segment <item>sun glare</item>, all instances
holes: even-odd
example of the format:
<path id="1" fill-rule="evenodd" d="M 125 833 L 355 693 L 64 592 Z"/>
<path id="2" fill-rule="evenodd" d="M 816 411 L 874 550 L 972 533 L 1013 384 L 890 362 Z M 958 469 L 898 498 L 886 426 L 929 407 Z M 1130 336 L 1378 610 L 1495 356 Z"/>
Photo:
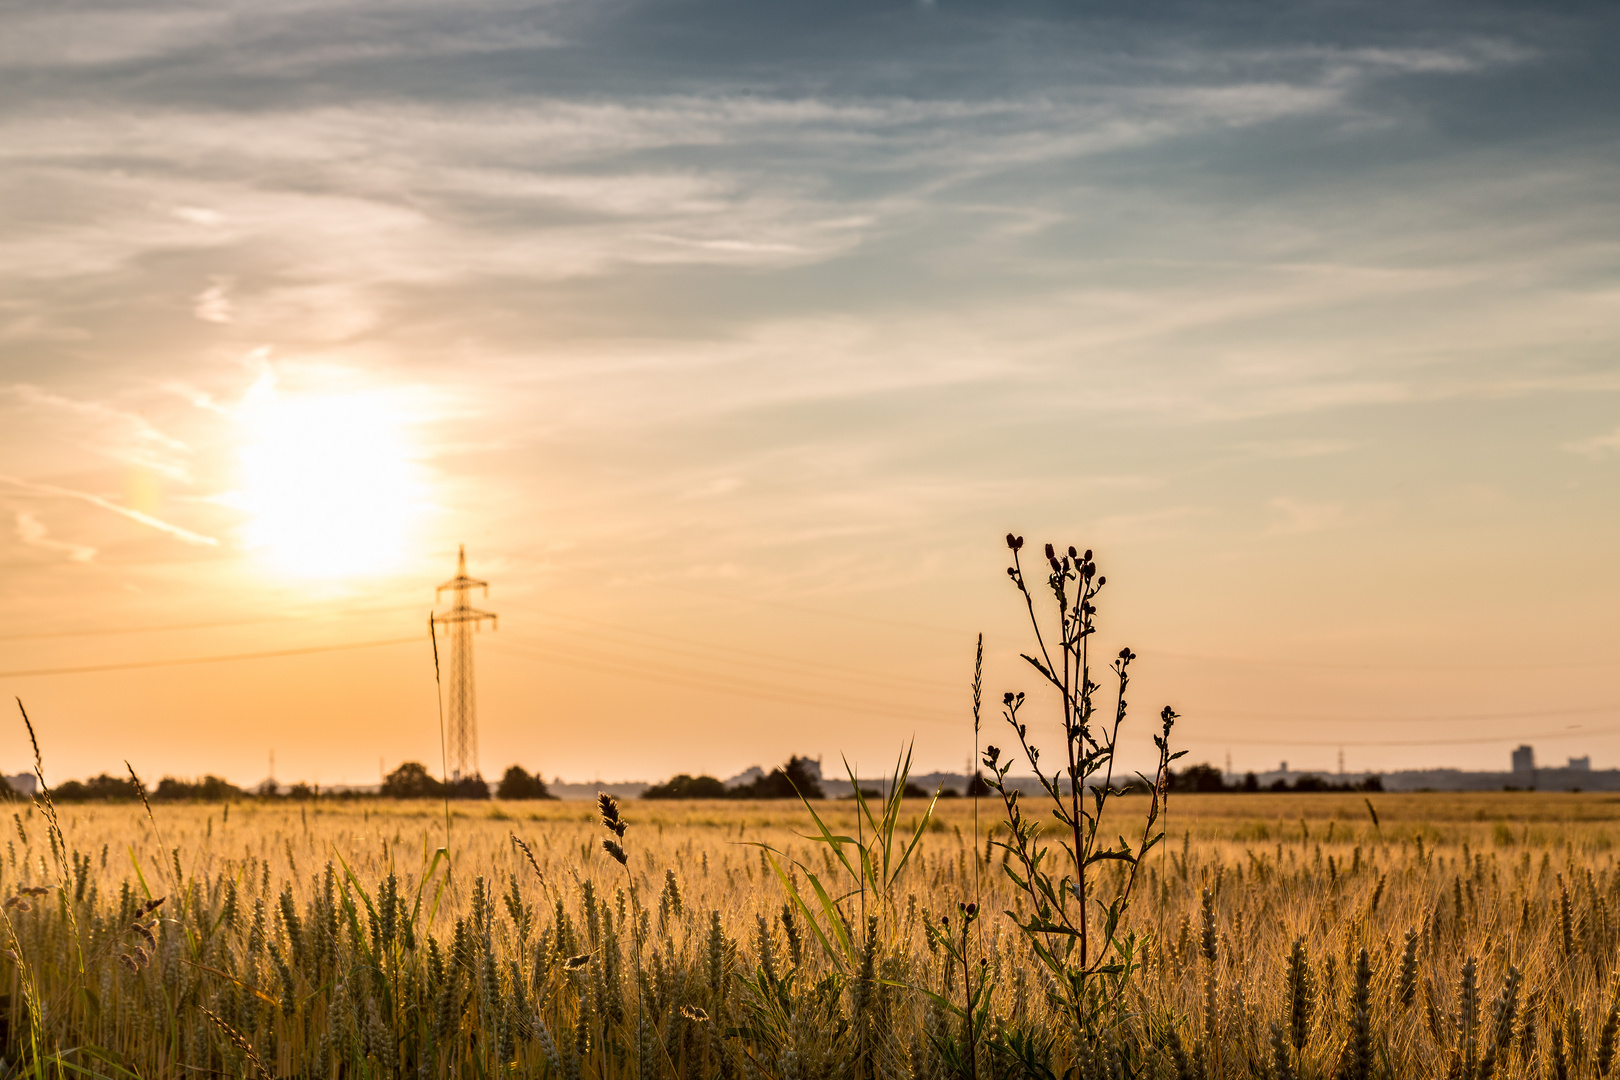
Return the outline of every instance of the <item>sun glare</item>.
<path id="1" fill-rule="evenodd" d="M 385 572 L 400 566 L 419 503 L 414 465 L 398 410 L 384 393 L 307 396 L 282 394 L 268 378 L 250 391 L 240 414 L 246 436 L 240 457 L 243 487 L 239 505 L 250 514 L 245 540 L 284 572 L 311 577 L 353 576 Z"/>

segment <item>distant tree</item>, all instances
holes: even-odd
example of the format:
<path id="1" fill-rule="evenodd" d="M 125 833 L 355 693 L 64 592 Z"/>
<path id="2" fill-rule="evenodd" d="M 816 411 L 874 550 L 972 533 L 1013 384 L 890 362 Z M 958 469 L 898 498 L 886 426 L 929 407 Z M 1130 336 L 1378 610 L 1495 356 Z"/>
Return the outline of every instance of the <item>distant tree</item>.
<path id="1" fill-rule="evenodd" d="M 723 782 L 713 776 L 703 775 L 695 777 L 688 774 L 679 774 L 662 784 L 650 787 L 641 794 L 641 799 L 720 799 L 730 797 L 733 793 L 726 788 Z"/>
<path id="2" fill-rule="evenodd" d="M 1172 774 L 1172 789 L 1182 792 L 1221 792 L 1227 790 L 1221 771 L 1211 765 L 1206 763 L 1193 765 Z"/>
<path id="3" fill-rule="evenodd" d="M 383 797 L 405 799 L 442 797 L 445 793 L 444 786 L 428 772 L 425 766 L 418 762 L 406 761 L 384 779 L 380 793 Z"/>
<path id="4" fill-rule="evenodd" d="M 166 776 L 161 779 L 155 789 L 153 789 L 150 796 L 153 801 L 177 801 L 191 798 L 193 785 L 173 777 Z"/>
<path id="5" fill-rule="evenodd" d="M 1278 778 L 1271 783 L 1269 790 L 1276 792 L 1284 792 L 1289 790 L 1289 786 L 1288 781 L 1284 778 Z"/>
<path id="6" fill-rule="evenodd" d="M 810 759 L 794 756 L 786 763 L 748 784 L 729 789 L 730 797 L 748 799 L 795 799 L 801 796 L 808 799 L 824 799 L 825 795 L 816 774 L 810 769 L 814 764 Z"/>
<path id="7" fill-rule="evenodd" d="M 1254 772 L 1250 771 L 1245 773 L 1242 783 L 1242 790 L 1245 792 L 1258 792 L 1260 789 L 1258 778 Z"/>
<path id="8" fill-rule="evenodd" d="M 197 793 L 196 797 L 204 801 L 216 802 L 239 798 L 243 795 L 242 789 L 217 776 L 207 775 L 196 786 Z"/>
<path id="9" fill-rule="evenodd" d="M 1360 786 L 1362 791 L 1375 792 L 1381 792 L 1384 790 L 1381 778 L 1377 775 L 1370 775 L 1365 777 Z"/>
<path id="10" fill-rule="evenodd" d="M 61 802 L 84 801 L 122 801 L 135 799 L 138 795 L 134 782 L 126 778 L 114 777 L 104 773 L 86 781 L 69 781 L 52 790 L 53 798 Z"/>
<path id="11" fill-rule="evenodd" d="M 538 775 L 532 775 L 519 765 L 512 765 L 505 772 L 497 788 L 496 797 L 503 799 L 551 799 L 552 797 L 546 784 Z"/>
<path id="12" fill-rule="evenodd" d="M 452 781 L 445 788 L 450 798 L 454 799 L 475 800 L 487 800 L 491 798 L 491 787 L 479 774 Z"/>
<path id="13" fill-rule="evenodd" d="M 314 789 L 307 782 L 299 782 L 288 788 L 287 798 L 297 801 L 311 801 L 315 796 Z"/>
<path id="14" fill-rule="evenodd" d="M 217 776 L 207 775 L 200 781 L 190 782 L 167 776 L 161 779 L 151 796 L 154 801 L 187 801 L 191 800 L 217 802 L 242 797 L 242 789 Z"/>
<path id="15" fill-rule="evenodd" d="M 992 794 L 992 790 L 986 782 L 980 772 L 976 770 L 973 776 L 969 781 L 964 792 L 965 797 L 988 797 Z"/>
<path id="16" fill-rule="evenodd" d="M 808 799 L 824 799 L 825 795 L 817 778 L 809 769 L 810 759 L 794 756 L 783 766 L 776 768 L 746 788 L 737 789 L 738 796 L 765 799 L 791 799 L 801 797 Z"/>
<path id="17" fill-rule="evenodd" d="M 914 782 L 908 780 L 901 791 L 904 798 L 929 798 L 932 794 Z"/>
<path id="18" fill-rule="evenodd" d="M 1297 792 L 1319 792 L 1332 790 L 1333 786 L 1330 782 L 1316 775 L 1307 774 L 1298 777 L 1293 784 L 1293 790 Z"/>

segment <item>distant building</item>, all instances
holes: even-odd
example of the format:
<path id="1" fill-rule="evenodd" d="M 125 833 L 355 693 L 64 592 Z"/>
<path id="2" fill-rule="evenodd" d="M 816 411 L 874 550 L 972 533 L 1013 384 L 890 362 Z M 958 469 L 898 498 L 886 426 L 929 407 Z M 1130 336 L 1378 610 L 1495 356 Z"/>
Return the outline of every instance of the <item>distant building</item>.
<path id="1" fill-rule="evenodd" d="M 1527 773 L 1534 772 L 1536 767 L 1533 747 L 1529 745 L 1521 745 L 1511 753 L 1512 769 L 1513 773 Z"/>
<path id="2" fill-rule="evenodd" d="M 728 789 L 749 785 L 755 783 L 766 775 L 764 770 L 760 766 L 756 765 L 724 781 L 724 786 Z"/>
<path id="3" fill-rule="evenodd" d="M 1568 760 L 1568 769 L 1573 770 L 1586 771 L 1590 771 L 1591 767 L 1591 759 L 1589 755 L 1578 757 L 1570 757 Z"/>
<path id="4" fill-rule="evenodd" d="M 8 775 L 3 777 L 6 784 L 13 792 L 28 797 L 34 796 L 37 790 L 37 778 L 32 772 L 13 775 Z"/>

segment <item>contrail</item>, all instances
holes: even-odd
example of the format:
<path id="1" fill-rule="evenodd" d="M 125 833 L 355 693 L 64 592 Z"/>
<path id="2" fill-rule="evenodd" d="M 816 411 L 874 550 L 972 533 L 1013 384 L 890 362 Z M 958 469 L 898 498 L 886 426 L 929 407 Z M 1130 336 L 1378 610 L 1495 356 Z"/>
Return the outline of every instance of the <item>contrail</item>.
<path id="1" fill-rule="evenodd" d="M 207 546 L 217 546 L 219 541 L 215 538 L 199 534 L 93 494 L 55 486 L 35 483 L 0 473 L 0 482 L 7 483 L 25 490 L 42 494 L 79 500 L 120 515 L 134 521 L 170 535 L 186 543 Z"/>

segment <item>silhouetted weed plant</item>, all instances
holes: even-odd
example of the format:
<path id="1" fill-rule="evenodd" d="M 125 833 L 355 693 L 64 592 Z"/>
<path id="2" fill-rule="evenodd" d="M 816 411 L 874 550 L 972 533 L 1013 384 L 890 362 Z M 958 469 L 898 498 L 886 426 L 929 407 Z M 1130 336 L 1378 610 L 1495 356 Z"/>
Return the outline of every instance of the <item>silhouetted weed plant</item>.
<path id="1" fill-rule="evenodd" d="M 1139 839 L 1107 841 L 1102 829 L 1110 801 L 1127 791 L 1114 785 L 1119 730 L 1126 719 L 1130 664 L 1137 658 L 1129 648 L 1121 649 L 1111 664 L 1118 690 L 1112 713 L 1099 715 L 1097 696 L 1102 687 L 1092 679 L 1091 641 L 1096 632 L 1096 600 L 1106 583 L 1089 551 L 1045 549 L 1045 589 L 1057 621 L 1044 624 L 1037 608 L 1037 591 L 1026 580 L 1020 556 L 1024 538 L 1007 534 L 1014 564 L 1006 571 L 1025 602 L 1035 640 L 1035 651 L 1020 654 L 1058 696 L 1064 758 L 1060 768 L 1047 769 L 1021 715 L 1027 700 L 1023 692 L 1004 695 L 1004 716 L 1065 835 L 1049 844 L 1042 833 L 1042 823 L 1025 816 L 1018 791 L 1006 783 L 1016 759 L 988 745 L 981 760 L 992 776 L 987 782 L 1003 799 L 1008 833 L 995 843 L 1010 854 L 1006 872 L 1030 901 L 1032 911 L 1017 924 L 1051 978 L 1075 1028 L 1089 1038 L 1103 1038 L 1124 1016 L 1126 987 L 1139 962 L 1137 933 L 1121 930 L 1144 859 L 1164 835 L 1159 819 L 1166 800 L 1170 764 L 1185 753 L 1170 751 L 1170 732 L 1177 715 L 1168 705 L 1161 712 L 1162 733 L 1153 736 L 1158 758 L 1154 777 L 1138 776 L 1149 792 L 1150 803 Z M 1108 864 L 1125 867 L 1125 873 L 1106 878 L 1097 871 Z"/>

